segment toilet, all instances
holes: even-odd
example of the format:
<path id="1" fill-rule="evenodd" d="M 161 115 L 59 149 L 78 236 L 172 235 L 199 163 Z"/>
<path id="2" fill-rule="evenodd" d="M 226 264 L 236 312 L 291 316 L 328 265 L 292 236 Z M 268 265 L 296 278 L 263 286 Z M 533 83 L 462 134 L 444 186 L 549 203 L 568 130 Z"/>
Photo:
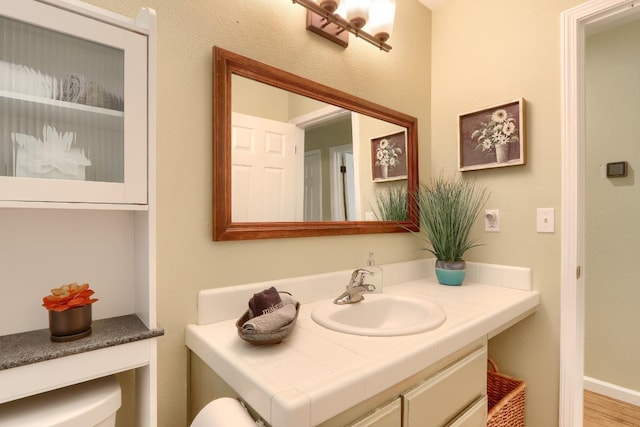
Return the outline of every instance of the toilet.
<path id="1" fill-rule="evenodd" d="M 257 423 L 253 420 L 247 411 L 238 400 L 227 397 L 223 397 L 214 400 L 201 409 L 189 427 L 256 427 Z"/>
<path id="2" fill-rule="evenodd" d="M 32 396 L 7 403 L 0 404 L 0 427 L 115 427 L 116 413 L 121 405 L 121 392 L 119 384 L 115 376 L 109 376 Z"/>

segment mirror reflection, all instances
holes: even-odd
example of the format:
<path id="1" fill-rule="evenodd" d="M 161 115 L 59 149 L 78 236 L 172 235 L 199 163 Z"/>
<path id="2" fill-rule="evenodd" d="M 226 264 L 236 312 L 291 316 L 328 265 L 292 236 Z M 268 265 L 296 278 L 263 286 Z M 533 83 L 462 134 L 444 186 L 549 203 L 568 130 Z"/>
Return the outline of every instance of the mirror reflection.
<path id="1" fill-rule="evenodd" d="M 417 119 L 411 116 L 214 46 L 213 106 L 213 240 L 242 240 L 293 237 L 404 232 L 417 229 L 417 212 L 414 200 L 406 197 L 418 186 L 417 135 Z"/>
<path id="2" fill-rule="evenodd" d="M 407 161 L 406 128 L 398 125 L 323 102 L 237 75 L 232 75 L 231 190 L 232 222 L 347 221 L 404 220 L 407 216 L 388 218 L 383 204 L 391 194 L 407 194 Z"/>

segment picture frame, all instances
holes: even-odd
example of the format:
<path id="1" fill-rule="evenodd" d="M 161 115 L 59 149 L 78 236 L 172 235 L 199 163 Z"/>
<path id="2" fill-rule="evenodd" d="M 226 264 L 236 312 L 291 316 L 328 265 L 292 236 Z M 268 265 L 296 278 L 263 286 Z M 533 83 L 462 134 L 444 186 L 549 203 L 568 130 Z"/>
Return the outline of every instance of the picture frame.
<path id="1" fill-rule="evenodd" d="M 373 182 L 384 182 L 407 179 L 407 132 L 404 130 L 399 132 L 370 139 L 371 145 L 371 160 L 372 178 Z"/>
<path id="2" fill-rule="evenodd" d="M 525 110 L 525 101 L 523 97 L 512 101 L 459 115 L 458 122 L 459 146 L 459 171 L 466 171 L 522 165 L 526 165 Z"/>

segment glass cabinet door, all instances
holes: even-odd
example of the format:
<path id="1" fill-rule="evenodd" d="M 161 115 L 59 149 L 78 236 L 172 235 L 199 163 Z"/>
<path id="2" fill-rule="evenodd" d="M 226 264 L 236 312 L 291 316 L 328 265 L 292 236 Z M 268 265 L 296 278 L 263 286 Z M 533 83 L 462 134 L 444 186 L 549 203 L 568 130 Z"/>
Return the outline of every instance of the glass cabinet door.
<path id="1" fill-rule="evenodd" d="M 2 2 L 0 13 L 0 200 L 146 204 L 146 36 L 64 11 L 55 7 L 33 2 Z"/>

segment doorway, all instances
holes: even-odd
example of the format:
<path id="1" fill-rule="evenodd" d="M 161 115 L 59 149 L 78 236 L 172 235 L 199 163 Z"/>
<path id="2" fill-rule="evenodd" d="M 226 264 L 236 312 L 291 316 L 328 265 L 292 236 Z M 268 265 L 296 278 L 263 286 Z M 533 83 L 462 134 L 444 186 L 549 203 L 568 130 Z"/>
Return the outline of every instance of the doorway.
<path id="1" fill-rule="evenodd" d="M 636 264 L 640 231 L 640 192 L 636 179 L 640 149 L 637 136 L 640 132 L 640 123 L 637 119 L 640 108 L 640 57 L 637 53 L 640 42 L 640 14 L 635 14 L 602 27 L 587 30 L 585 51 L 585 124 L 586 128 L 585 173 L 585 264 L 589 271 L 585 285 L 585 354 L 584 358 L 585 390 L 619 400 L 621 404 L 640 405 L 640 340 L 629 338 L 637 335 L 636 325 L 640 322 L 640 314 L 637 309 L 640 296 L 637 280 Z"/>
<path id="2" fill-rule="evenodd" d="M 562 249 L 561 272 L 560 405 L 559 426 L 564 427 L 583 426 L 583 407 L 585 328 L 585 278 L 588 273 L 588 267 L 585 262 L 585 232 L 586 228 L 585 213 L 586 125 L 585 58 L 586 35 L 588 29 L 620 22 L 639 12 L 631 0 L 592 0 L 569 10 L 562 14 L 562 167 Z"/>

